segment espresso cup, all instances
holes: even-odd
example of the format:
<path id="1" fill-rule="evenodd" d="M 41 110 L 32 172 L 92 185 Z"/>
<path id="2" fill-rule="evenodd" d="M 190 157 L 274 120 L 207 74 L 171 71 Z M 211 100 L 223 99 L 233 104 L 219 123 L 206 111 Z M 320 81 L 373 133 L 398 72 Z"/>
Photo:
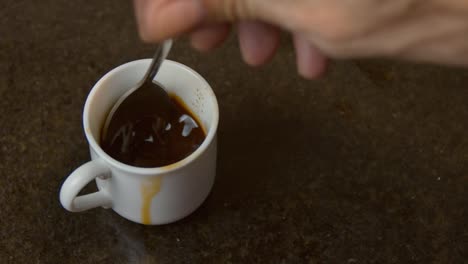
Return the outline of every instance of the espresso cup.
<path id="1" fill-rule="evenodd" d="M 104 152 L 99 143 L 102 128 L 108 114 L 115 102 L 128 90 L 135 86 L 143 77 L 151 62 L 148 58 L 127 63 L 116 68 L 108 73 L 97 82 L 89 94 L 85 104 L 83 116 L 83 124 L 85 135 L 89 144 L 91 160 L 78 168 L 69 175 L 63 184 L 60 191 L 60 202 L 65 209 L 72 212 L 78 212 L 98 207 L 111 208 L 118 214 L 127 219 L 141 224 L 156 225 L 171 223 L 187 216 L 196 210 L 203 202 L 211 191 L 215 178 L 217 147 L 216 138 L 219 115 L 218 104 L 214 93 L 206 80 L 193 70 L 186 66 L 176 62 L 168 60 L 164 61 L 155 79 L 167 89 L 168 93 L 177 95 L 190 109 L 198 119 L 206 132 L 206 137 L 203 143 L 192 154 L 180 161 L 166 166 L 153 168 L 144 168 L 131 166 L 118 161 Z M 94 179 L 99 191 L 84 195 L 78 195 L 81 190 Z"/>

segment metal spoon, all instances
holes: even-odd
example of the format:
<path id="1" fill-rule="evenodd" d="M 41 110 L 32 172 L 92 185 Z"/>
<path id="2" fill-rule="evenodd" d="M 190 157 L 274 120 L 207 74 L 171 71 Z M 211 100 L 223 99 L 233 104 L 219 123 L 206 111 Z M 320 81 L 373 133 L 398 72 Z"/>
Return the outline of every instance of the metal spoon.
<path id="1" fill-rule="evenodd" d="M 129 90 L 119 98 L 119 99 L 114 105 L 108 115 L 104 124 L 103 131 L 104 138 L 106 137 L 108 129 L 112 122 L 113 118 L 117 113 L 121 116 L 129 112 L 133 112 L 133 115 L 140 116 L 151 114 L 157 115 L 161 122 L 162 125 L 168 122 L 174 107 L 169 96 L 161 84 L 154 82 L 154 79 L 162 63 L 166 58 L 172 46 L 172 40 L 168 39 L 158 46 L 151 63 L 143 79 L 133 88 Z M 136 106 L 141 105 L 143 100 L 151 100 L 151 105 L 155 106 L 151 110 L 152 113 L 144 112 L 142 111 L 148 111 L 148 109 L 143 109 L 139 111 Z M 131 116 L 127 116 L 123 119 L 131 119 Z M 131 107 L 133 111 L 128 111 Z"/>

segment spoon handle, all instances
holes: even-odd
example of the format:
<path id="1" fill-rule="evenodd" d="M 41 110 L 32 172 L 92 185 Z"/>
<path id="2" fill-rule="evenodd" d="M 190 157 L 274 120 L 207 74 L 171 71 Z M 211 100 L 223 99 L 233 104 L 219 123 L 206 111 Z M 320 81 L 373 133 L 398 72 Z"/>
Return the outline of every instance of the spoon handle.
<path id="1" fill-rule="evenodd" d="M 161 65 L 166 58 L 171 48 L 173 43 L 172 39 L 168 39 L 158 45 L 152 61 L 150 66 L 143 79 L 143 82 L 152 82 L 156 75 Z"/>

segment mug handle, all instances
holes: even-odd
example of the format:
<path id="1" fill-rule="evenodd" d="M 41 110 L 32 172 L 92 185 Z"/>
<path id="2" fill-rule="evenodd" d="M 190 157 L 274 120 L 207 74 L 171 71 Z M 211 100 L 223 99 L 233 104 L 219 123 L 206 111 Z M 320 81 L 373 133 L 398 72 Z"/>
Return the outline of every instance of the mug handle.
<path id="1" fill-rule="evenodd" d="M 110 195 L 107 190 L 103 189 L 93 193 L 77 196 L 80 191 L 90 182 L 98 177 L 105 180 L 109 179 L 111 176 L 111 171 L 102 160 L 96 159 L 83 164 L 69 175 L 63 184 L 60 191 L 60 202 L 65 209 L 72 212 L 78 212 L 83 211 L 97 207 L 102 207 L 107 208 L 112 207 L 112 200 Z"/>

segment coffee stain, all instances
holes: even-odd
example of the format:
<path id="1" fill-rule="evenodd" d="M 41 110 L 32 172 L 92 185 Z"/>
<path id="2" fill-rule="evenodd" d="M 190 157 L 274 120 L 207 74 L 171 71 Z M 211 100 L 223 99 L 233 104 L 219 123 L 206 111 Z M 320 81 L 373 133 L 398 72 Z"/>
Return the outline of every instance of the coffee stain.
<path id="1" fill-rule="evenodd" d="M 162 178 L 161 176 L 153 179 L 152 180 L 145 183 L 141 185 L 142 202 L 141 215 L 142 223 L 146 225 L 150 225 L 151 223 L 151 204 L 154 197 L 155 196 L 160 192 L 161 186 Z"/>

